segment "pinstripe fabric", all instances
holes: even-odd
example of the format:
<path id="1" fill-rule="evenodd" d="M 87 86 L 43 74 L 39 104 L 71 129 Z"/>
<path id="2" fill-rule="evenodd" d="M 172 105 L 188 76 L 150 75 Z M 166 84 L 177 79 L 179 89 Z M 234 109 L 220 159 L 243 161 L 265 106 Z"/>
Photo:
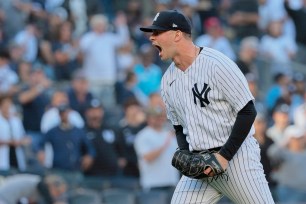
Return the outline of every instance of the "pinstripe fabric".
<path id="1" fill-rule="evenodd" d="M 199 150 L 208 149 L 221 146 L 225 143 L 229 136 L 236 118 L 237 112 L 246 105 L 249 101 L 254 99 L 248 88 L 247 81 L 235 63 L 219 52 L 209 48 L 204 48 L 190 67 L 184 73 L 180 70 L 172 63 L 162 78 L 161 93 L 167 107 L 167 115 L 174 125 L 182 125 L 187 136 L 187 140 L 190 145 L 190 150 Z M 206 93 L 209 104 L 204 107 L 200 107 L 200 100 L 194 96 L 192 89 L 195 88 L 195 83 L 200 91 L 204 88 L 206 83 L 210 90 Z M 253 135 L 255 129 L 251 128 L 250 135 Z"/>
<path id="2" fill-rule="evenodd" d="M 164 75 L 162 80 L 161 89 L 162 96 L 167 108 L 167 116 L 174 125 L 181 125 L 186 135 L 190 150 L 203 150 L 223 146 L 230 134 L 238 112 L 251 100 L 255 100 L 250 91 L 246 79 L 240 70 L 234 62 L 218 51 L 208 48 L 204 48 L 187 70 L 184 72 L 179 69 L 172 63 Z M 246 139 L 234 157 L 229 163 L 227 172 L 229 180 L 220 178 L 212 181 L 191 179 L 183 176 L 177 186 L 172 198 L 172 204 L 208 204 L 216 203 L 224 194 L 237 204 L 270 204 L 274 203 L 260 162 L 260 152 L 259 147 L 252 135 L 254 134 L 254 127 L 252 127 Z"/>
<path id="3" fill-rule="evenodd" d="M 259 146 L 254 137 L 248 137 L 245 141 L 234 157 L 230 162 L 227 171 L 227 177 L 218 178 L 217 180 L 205 179 L 201 180 L 193 179 L 183 176 L 177 186 L 172 198 L 171 204 L 211 204 L 216 203 L 225 195 L 235 203 L 238 204 L 273 204 L 274 202 L 265 178 L 260 161 L 259 152 Z"/>

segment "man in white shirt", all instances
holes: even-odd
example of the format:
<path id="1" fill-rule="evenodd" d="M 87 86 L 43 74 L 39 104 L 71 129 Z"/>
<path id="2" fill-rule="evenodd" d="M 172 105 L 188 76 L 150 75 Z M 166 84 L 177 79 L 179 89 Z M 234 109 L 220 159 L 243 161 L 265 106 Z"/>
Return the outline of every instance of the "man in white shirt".
<path id="1" fill-rule="evenodd" d="M 80 47 L 84 57 L 84 62 L 83 67 L 85 74 L 87 78 L 90 83 L 90 88 L 94 93 L 98 93 L 100 97 L 102 91 L 108 90 L 105 94 L 109 94 L 109 89 L 113 89 L 113 85 L 115 84 L 117 78 L 116 73 L 117 73 L 116 56 L 116 49 L 125 44 L 129 39 L 129 33 L 128 28 L 126 22 L 126 18 L 124 14 L 119 14 L 116 19 L 115 23 L 117 32 L 113 33 L 107 30 L 108 26 L 108 19 L 103 15 L 94 15 L 91 20 L 90 24 L 92 31 L 88 32 L 81 38 L 80 43 Z M 103 98 L 106 99 L 113 96 L 106 96 L 102 94 Z"/>
<path id="2" fill-rule="evenodd" d="M 166 123 L 166 119 L 165 110 L 161 108 L 157 107 L 149 107 L 147 110 L 147 126 L 137 134 L 135 141 L 135 150 L 137 154 L 139 163 L 140 173 L 140 183 L 143 189 L 149 190 L 169 188 L 173 187 L 177 184 L 179 177 L 179 173 L 175 168 L 171 166 L 172 157 L 177 147 L 177 144 L 175 140 L 174 133 L 164 128 Z"/>

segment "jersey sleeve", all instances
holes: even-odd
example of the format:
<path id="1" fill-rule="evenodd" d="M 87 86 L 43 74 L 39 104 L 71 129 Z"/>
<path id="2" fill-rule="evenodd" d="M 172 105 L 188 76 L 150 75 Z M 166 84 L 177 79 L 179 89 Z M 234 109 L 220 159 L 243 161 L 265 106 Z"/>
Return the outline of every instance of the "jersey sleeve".
<path id="1" fill-rule="evenodd" d="M 232 61 L 226 58 L 226 59 L 222 61 L 222 63 L 217 64 L 216 69 L 216 81 L 217 85 L 221 90 L 225 98 L 230 104 L 236 112 L 239 112 L 250 100 L 254 100 L 254 98 L 251 92 L 250 91 L 247 81 L 245 77 L 236 64 Z"/>
<path id="2" fill-rule="evenodd" d="M 167 75 L 167 71 L 163 77 L 162 76 L 161 87 L 161 95 L 163 100 L 166 107 L 167 118 L 170 120 L 173 125 L 180 125 L 178 119 L 177 115 L 174 109 L 172 104 L 171 103 L 170 97 L 168 93 L 167 94 L 167 90 L 169 87 L 169 81 Z"/>

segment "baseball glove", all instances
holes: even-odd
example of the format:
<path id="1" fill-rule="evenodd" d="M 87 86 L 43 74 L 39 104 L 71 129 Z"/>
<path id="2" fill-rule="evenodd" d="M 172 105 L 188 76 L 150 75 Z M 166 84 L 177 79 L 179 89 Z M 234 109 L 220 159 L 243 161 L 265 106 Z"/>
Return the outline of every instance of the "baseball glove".
<path id="1" fill-rule="evenodd" d="M 191 178 L 200 179 L 204 178 L 209 177 L 208 175 L 204 174 L 204 170 L 208 168 L 209 167 L 211 168 L 214 174 L 214 176 L 222 174 L 225 172 L 213 153 L 211 152 L 205 152 L 205 151 L 198 153 L 194 153 L 187 150 L 177 150 L 174 155 L 172 159 L 172 166 L 173 166 L 177 169 L 184 175 Z"/>

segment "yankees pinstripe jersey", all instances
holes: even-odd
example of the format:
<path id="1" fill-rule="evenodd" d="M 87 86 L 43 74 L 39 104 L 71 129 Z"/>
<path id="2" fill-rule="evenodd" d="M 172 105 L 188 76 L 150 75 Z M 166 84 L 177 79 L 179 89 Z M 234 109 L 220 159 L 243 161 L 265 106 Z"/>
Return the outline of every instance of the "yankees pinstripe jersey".
<path id="1" fill-rule="evenodd" d="M 222 146 L 227 140 L 230 134 L 236 118 L 237 113 L 251 100 L 255 100 L 248 87 L 247 81 L 237 65 L 226 56 L 215 50 L 204 47 L 192 64 L 184 72 L 179 69 L 172 63 L 162 78 L 161 91 L 162 96 L 167 108 L 167 116 L 174 125 L 180 125 L 184 128 L 184 132 L 187 136 L 190 150 L 203 150 Z M 254 127 L 252 127 L 248 136 L 255 134 Z"/>

